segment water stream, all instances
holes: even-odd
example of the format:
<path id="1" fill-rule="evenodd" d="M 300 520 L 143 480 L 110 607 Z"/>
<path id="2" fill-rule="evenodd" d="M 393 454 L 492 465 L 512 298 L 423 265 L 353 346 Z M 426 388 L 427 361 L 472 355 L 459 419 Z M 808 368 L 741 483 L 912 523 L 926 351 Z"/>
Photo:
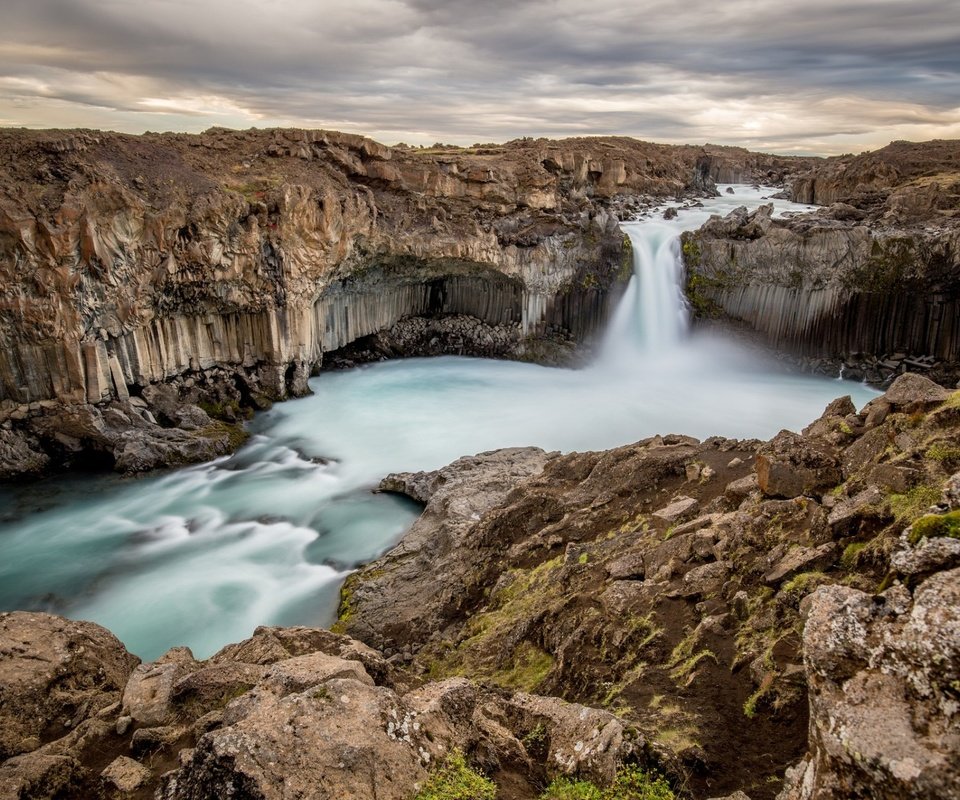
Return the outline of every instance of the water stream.
<path id="1" fill-rule="evenodd" d="M 460 456 L 504 446 L 533 445 L 564 451 L 607 448 L 659 433 L 768 437 L 784 427 L 798 429 L 811 421 L 836 395 L 851 394 L 859 406 L 875 394 L 859 384 L 791 374 L 728 341 L 689 334 L 676 235 L 738 205 L 759 206 L 764 192 L 737 186 L 737 193 L 710 200 L 702 209 L 684 209 L 669 223 L 657 217 L 623 225 L 634 245 L 635 273 L 607 331 L 600 354 L 590 367 L 578 370 L 455 357 L 387 362 L 312 379 L 313 396 L 280 404 L 253 420 L 251 442 L 232 457 L 143 479 L 59 477 L 24 487 L 0 489 L 0 609 L 44 610 L 101 623 L 116 633 L 130 650 L 149 660 L 173 645 L 188 645 L 198 658 L 249 635 L 257 624 L 329 624 L 334 618 L 338 588 L 346 573 L 394 544 L 415 518 L 419 509 L 403 499 L 369 492 L 390 471 L 436 468 Z M 802 209 L 778 201 L 778 212 Z"/>

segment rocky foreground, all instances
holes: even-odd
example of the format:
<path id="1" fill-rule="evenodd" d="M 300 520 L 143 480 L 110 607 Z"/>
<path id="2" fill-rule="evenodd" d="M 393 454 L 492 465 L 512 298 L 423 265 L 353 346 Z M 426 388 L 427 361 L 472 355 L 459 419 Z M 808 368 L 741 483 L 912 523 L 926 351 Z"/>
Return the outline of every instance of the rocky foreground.
<path id="1" fill-rule="evenodd" d="M 14 612 L 0 617 L 0 796 L 14 798 L 129 797 L 183 799 L 493 797 L 502 799 L 545 798 L 593 797 L 616 779 L 619 796 L 777 798 L 960 798 L 960 394 L 908 373 L 859 412 L 843 397 L 799 435 L 785 431 L 767 442 L 663 436 L 604 452 L 557 455 L 529 447 L 467 457 L 435 472 L 389 476 L 381 489 L 405 493 L 425 504 L 422 516 L 397 548 L 353 576 L 343 590 L 338 632 L 301 628 L 265 628 L 200 663 L 178 647 L 151 664 L 141 664 L 103 627 L 41 614 Z M 655 795 L 628 792 L 642 773 L 667 777 Z M 469 792 L 445 795 L 435 787 L 451 769 Z"/>

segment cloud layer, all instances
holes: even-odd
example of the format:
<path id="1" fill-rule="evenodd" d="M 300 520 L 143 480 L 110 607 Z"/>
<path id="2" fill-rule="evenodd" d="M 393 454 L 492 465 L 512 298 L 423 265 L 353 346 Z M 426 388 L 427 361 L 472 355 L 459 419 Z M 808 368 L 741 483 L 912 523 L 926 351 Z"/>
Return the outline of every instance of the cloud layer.
<path id="1" fill-rule="evenodd" d="M 847 152 L 879 146 L 893 139 L 960 137 L 960 19 L 955 0 L 810 0 L 798 5 L 762 0 L 670 0 L 511 0 L 353 0 L 349 3 L 309 0 L 8 0 L 0 40 L 0 125 L 113 128 L 128 131 L 288 125 L 335 128 L 365 133 L 388 143 L 500 141 L 520 136 L 624 134 L 652 140 L 726 143 L 782 152 Z"/>

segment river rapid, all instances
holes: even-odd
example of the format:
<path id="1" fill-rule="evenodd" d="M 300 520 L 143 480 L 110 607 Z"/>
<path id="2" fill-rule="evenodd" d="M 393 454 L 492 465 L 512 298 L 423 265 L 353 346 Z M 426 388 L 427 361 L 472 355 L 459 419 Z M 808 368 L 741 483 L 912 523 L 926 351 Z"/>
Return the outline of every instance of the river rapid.
<path id="1" fill-rule="evenodd" d="M 876 393 L 861 384 L 788 373 L 778 363 L 717 336 L 689 333 L 677 237 L 682 230 L 698 228 L 712 213 L 725 214 L 739 205 L 758 206 L 771 191 L 738 186 L 698 208 L 681 210 L 669 223 L 658 214 L 622 226 L 633 242 L 635 272 L 592 364 L 579 370 L 459 357 L 401 360 L 321 375 L 311 381 L 312 396 L 279 404 L 251 422 L 252 440 L 233 456 L 205 464 L 139 478 L 60 476 L 23 487 L 0 487 L 0 610 L 42 610 L 105 624 L 138 656 L 152 660 L 173 645 L 188 645 L 200 659 L 227 643 L 248 637 L 258 624 L 328 625 L 334 620 L 339 586 L 350 570 L 384 552 L 408 529 L 420 510 L 406 499 L 370 492 L 388 472 L 437 468 L 463 455 L 506 446 L 534 445 L 564 451 L 609 448 L 659 433 L 768 438 L 783 428 L 799 429 L 818 416 L 831 399 L 849 393 L 859 407 Z M 776 200 L 777 214 L 808 209 Z"/>

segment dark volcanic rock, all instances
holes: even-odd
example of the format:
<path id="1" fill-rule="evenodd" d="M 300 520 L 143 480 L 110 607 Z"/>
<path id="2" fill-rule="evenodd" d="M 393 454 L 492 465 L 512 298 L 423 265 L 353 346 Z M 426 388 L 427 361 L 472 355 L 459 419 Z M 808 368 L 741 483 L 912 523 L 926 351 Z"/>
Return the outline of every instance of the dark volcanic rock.
<path id="1" fill-rule="evenodd" d="M 838 458 L 818 442 L 808 440 L 788 431 L 782 431 L 758 452 L 756 463 L 759 490 L 769 497 L 794 498 L 803 495 L 817 496 L 840 483 L 841 475 Z"/>
<path id="2" fill-rule="evenodd" d="M 738 210 L 683 236 L 683 254 L 690 277 L 688 288 L 694 307 L 705 314 L 721 315 L 748 324 L 777 349 L 806 357 L 812 369 L 829 368 L 833 375 L 842 367 L 849 376 L 880 385 L 906 370 L 931 372 L 953 385 L 960 376 L 960 330 L 953 323 L 960 311 L 960 216 L 957 211 L 960 197 L 960 140 L 918 143 L 898 142 L 873 153 L 822 161 L 793 184 L 793 200 L 835 205 L 813 213 L 772 220 L 764 209 L 751 214 Z"/>
<path id="3" fill-rule="evenodd" d="M 381 647 L 397 636 L 416 640 L 444 627 L 445 619 L 435 616 L 464 598 L 464 578 L 478 566 L 467 553 L 483 543 L 475 539 L 475 524 L 487 511 L 501 503 L 521 480 L 539 474 L 549 455 L 539 448 L 517 448 L 496 451 L 463 458 L 437 471 L 391 475 L 381 483 L 381 489 L 402 492 L 427 505 L 423 514 L 370 580 L 358 583 L 351 578 L 344 604 L 347 609 L 342 625 L 348 634 Z M 461 552 L 465 557 L 447 565 L 445 570 L 429 582 L 419 579 L 432 562 Z M 475 541 L 466 542 L 467 535 Z"/>

